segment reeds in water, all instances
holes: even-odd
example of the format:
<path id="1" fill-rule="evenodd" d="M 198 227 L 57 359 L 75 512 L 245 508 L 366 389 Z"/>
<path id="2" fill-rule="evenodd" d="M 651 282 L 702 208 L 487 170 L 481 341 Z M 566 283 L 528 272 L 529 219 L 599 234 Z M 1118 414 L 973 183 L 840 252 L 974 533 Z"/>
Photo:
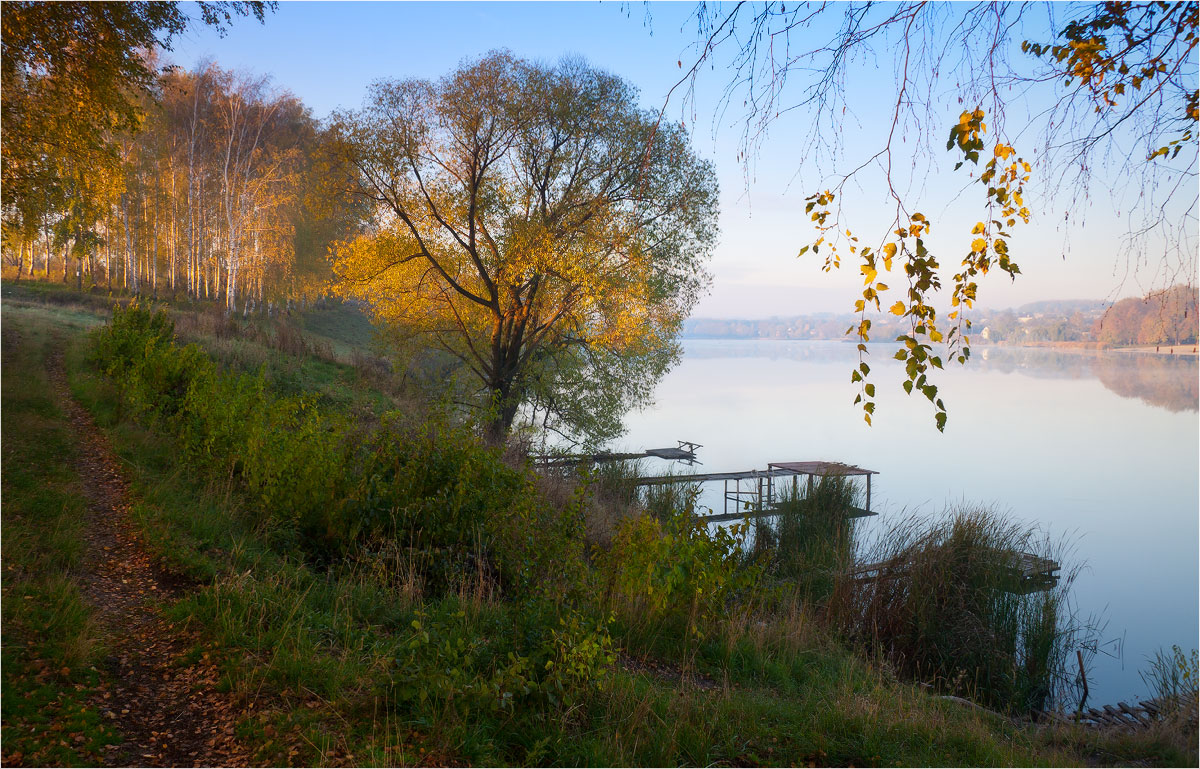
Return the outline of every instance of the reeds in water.
<path id="1" fill-rule="evenodd" d="M 1067 598 L 1075 572 L 1066 568 L 1055 583 L 1030 591 L 1019 566 L 1021 553 L 1061 562 L 1066 548 L 1051 541 L 1039 529 L 1022 526 L 984 507 L 965 507 L 932 521 L 909 517 L 883 530 L 861 554 L 860 562 L 878 565 L 868 574 L 846 574 L 828 605 L 829 620 L 852 642 L 887 662 L 906 678 L 926 682 L 943 692 L 966 696 L 989 707 L 1010 712 L 1043 711 L 1069 684 L 1064 672 L 1066 656 L 1086 629 L 1073 617 Z"/>

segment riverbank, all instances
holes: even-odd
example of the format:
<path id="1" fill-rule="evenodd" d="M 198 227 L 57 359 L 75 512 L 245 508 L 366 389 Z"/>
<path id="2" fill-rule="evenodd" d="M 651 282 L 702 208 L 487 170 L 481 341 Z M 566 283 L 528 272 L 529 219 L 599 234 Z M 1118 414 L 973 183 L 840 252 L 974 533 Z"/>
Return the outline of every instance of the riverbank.
<path id="1" fill-rule="evenodd" d="M 105 318 L 78 308 L 4 305 L 5 533 L 37 532 L 50 508 L 22 506 L 29 488 L 12 469 L 51 473 L 88 504 L 88 488 L 73 455 L 87 450 L 69 418 L 75 400 L 93 416 L 134 504 L 109 506 L 124 517 L 148 560 L 177 579 L 149 608 L 178 628 L 187 663 L 219 670 L 221 697 L 228 697 L 237 750 L 220 756 L 253 765 L 512 764 L 666 765 L 728 763 L 742 765 L 1088 765 L 1139 761 L 1167 765 L 1191 759 L 1157 736 L 1117 737 L 1074 727 L 1043 729 L 940 699 L 848 650 L 803 605 L 776 612 L 717 612 L 695 624 L 615 622 L 602 634 L 560 605 L 484 574 L 447 586 L 397 567 L 411 551 L 363 552 L 337 566 L 304 557 L 281 520 L 256 521 L 262 498 L 247 496 L 240 474 L 254 474 L 253 455 L 244 455 L 242 473 L 179 472 L 188 452 L 161 407 L 128 400 L 91 364 L 82 331 Z M 40 605 L 28 580 L 48 566 L 22 558 L 21 538 L 5 537 L 5 562 L 19 571 L 5 580 L 5 763 L 71 763 L 46 752 L 63 714 L 22 696 L 24 684 L 75 691 L 87 746 L 101 756 L 105 744 L 128 745 L 141 733 L 128 722 L 148 709 L 112 706 L 125 672 L 105 665 L 103 648 L 75 651 L 70 670 L 94 668 L 95 679 L 73 680 L 59 670 L 60 642 L 14 614 Z M 303 388 L 327 408 L 365 409 L 374 397 L 370 381 L 306 353 L 281 363 L 279 381 Z M 430 436 L 440 461 L 451 463 L 461 450 L 475 472 L 498 473 L 485 456 Z M 76 584 L 79 628 L 105 620 L 83 585 Z M 252 363 L 280 352 L 248 340 L 235 359 Z M 563 649 L 533 665 L 537 648 L 522 649 L 532 638 Z M 62 548 L 86 547 L 85 533 L 57 529 Z M 51 388 L 53 362 L 61 352 L 68 391 Z M 471 491 L 435 494 L 440 510 Z M 15 648 L 41 665 L 7 665 Z M 721 561 L 688 561 L 679 556 L 667 561 L 719 569 Z M 35 452 L 50 432 L 56 436 L 53 453 Z M 214 349 L 229 348 L 229 340 L 200 338 Z M 67 569 L 60 577 L 74 585 L 83 575 Z M 156 746 L 152 752 L 175 756 L 174 746 Z"/>

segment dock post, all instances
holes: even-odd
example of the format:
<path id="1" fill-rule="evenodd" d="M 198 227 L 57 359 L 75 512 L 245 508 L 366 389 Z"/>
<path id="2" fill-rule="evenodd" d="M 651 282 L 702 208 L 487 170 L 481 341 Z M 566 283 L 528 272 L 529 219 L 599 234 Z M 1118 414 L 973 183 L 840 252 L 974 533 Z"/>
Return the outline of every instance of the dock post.
<path id="1" fill-rule="evenodd" d="M 869 514 L 871 511 L 871 474 L 866 474 L 866 498 L 865 509 Z"/>

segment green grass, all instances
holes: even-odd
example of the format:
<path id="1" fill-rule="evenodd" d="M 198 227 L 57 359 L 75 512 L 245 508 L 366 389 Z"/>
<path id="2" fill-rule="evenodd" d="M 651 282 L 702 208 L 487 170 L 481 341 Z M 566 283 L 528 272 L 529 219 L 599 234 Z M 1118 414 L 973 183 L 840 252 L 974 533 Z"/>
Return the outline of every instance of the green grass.
<path id="1" fill-rule="evenodd" d="M 174 437 L 122 419 L 115 387 L 90 369 L 73 309 L 4 307 L 5 755 L 31 737 L 14 731 L 39 719 L 84 729 L 93 710 L 74 716 L 49 703 L 73 696 L 79 706 L 102 680 L 69 677 L 102 650 L 87 645 L 86 616 L 69 613 L 81 605 L 72 577 L 80 552 L 77 481 L 71 468 L 72 438 L 46 388 L 39 356 L 56 332 L 68 339 L 66 362 L 74 395 L 91 410 L 128 468 L 138 501 L 132 516 L 154 554 L 199 585 L 168 610 L 172 619 L 195 627 L 204 639 L 194 653 L 212 655 L 222 668 L 222 683 L 244 709 L 240 732 L 260 763 L 283 765 L 462 763 L 577 765 L 751 765 L 1072 765 L 1145 761 L 1154 764 L 1194 763 L 1188 752 L 1160 738 L 1107 738 L 1072 730 L 1039 731 L 929 695 L 841 644 L 803 602 L 773 601 L 770 607 L 734 609 L 713 620 L 698 639 L 681 627 L 659 626 L 650 639 L 638 625 L 613 625 L 616 646 L 648 656 L 668 674 L 661 676 L 618 662 L 589 694 L 559 706 L 533 705 L 517 711 L 492 710 L 462 685 L 496 676 L 519 639 L 539 628 L 528 596 L 494 594 L 478 583 L 432 596 L 406 567 L 403 549 L 367 551 L 329 566 L 315 565 L 276 545 L 226 478 L 202 478 L 180 462 Z M 57 678 L 20 656 L 27 638 L 35 659 L 72 662 L 71 674 Z M 60 616 L 61 631 L 39 638 L 28 630 L 51 616 Z M 40 589 L 25 607 L 16 596 L 22 585 L 49 585 L 57 579 L 58 591 Z M 88 757 L 44 754 L 40 763 L 81 763 Z M 428 704 L 405 700 L 404 687 L 431 692 Z M 319 373 L 297 374 L 298 389 L 322 383 Z M 425 655 L 415 620 L 434 637 Z M 10 656 L 28 683 L 10 683 Z M 37 527 L 11 518 L 38 510 Z M 310 373 L 300 359 L 280 363 Z M 438 696 L 441 691 L 465 692 L 455 700 Z M 30 692 L 26 704 L 10 695 Z"/>
<path id="2" fill-rule="evenodd" d="M 12 307 L 6 302 L 3 312 L 3 499 L 3 696 L 2 700 L 4 763 L 35 765 L 86 765 L 98 762 L 104 745 L 118 741 L 90 701 L 103 689 L 101 662 L 104 652 L 93 615 L 82 597 L 75 578 L 85 551 L 86 504 L 74 466 L 75 438 L 47 378 L 45 361 L 55 347 L 61 347 L 86 320 L 71 311 Z"/>
<path id="3" fill-rule="evenodd" d="M 361 354 L 372 349 L 376 341 L 376 331 L 368 317 L 354 305 L 341 302 L 329 302 L 318 306 L 310 307 L 299 312 L 297 325 L 312 336 L 328 341 L 335 354 L 344 359 L 350 358 L 356 353 Z"/>

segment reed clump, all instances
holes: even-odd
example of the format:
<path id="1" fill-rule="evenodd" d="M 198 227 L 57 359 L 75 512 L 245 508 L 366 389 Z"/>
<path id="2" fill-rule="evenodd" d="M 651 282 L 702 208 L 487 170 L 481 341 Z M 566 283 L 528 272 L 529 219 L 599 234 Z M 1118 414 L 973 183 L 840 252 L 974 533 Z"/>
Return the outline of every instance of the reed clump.
<path id="1" fill-rule="evenodd" d="M 801 598 L 811 604 L 823 605 L 832 597 L 840 575 L 848 569 L 853 561 L 856 520 L 851 517 L 860 494 L 851 479 L 843 476 L 824 476 L 805 486 L 800 486 L 794 482 L 783 490 L 777 503 L 778 515 L 768 518 L 760 518 L 755 529 L 755 551 L 769 563 L 768 572 L 778 580 L 794 587 Z"/>
<path id="2" fill-rule="evenodd" d="M 850 642 L 886 662 L 905 678 L 927 683 L 945 693 L 962 696 L 1003 712 L 1025 713 L 1043 710 L 1070 685 L 1063 672 L 1067 652 L 1084 629 L 1074 618 L 1066 598 L 1075 573 L 1067 569 L 1053 585 L 1031 585 L 1021 574 L 1019 555 L 1026 553 L 1061 561 L 1063 550 L 1035 528 L 1023 527 L 987 508 L 969 507 L 951 511 L 931 523 L 912 516 L 885 528 L 860 554 L 860 563 L 877 565 L 873 571 L 844 574 L 827 606 L 828 619 Z"/>

